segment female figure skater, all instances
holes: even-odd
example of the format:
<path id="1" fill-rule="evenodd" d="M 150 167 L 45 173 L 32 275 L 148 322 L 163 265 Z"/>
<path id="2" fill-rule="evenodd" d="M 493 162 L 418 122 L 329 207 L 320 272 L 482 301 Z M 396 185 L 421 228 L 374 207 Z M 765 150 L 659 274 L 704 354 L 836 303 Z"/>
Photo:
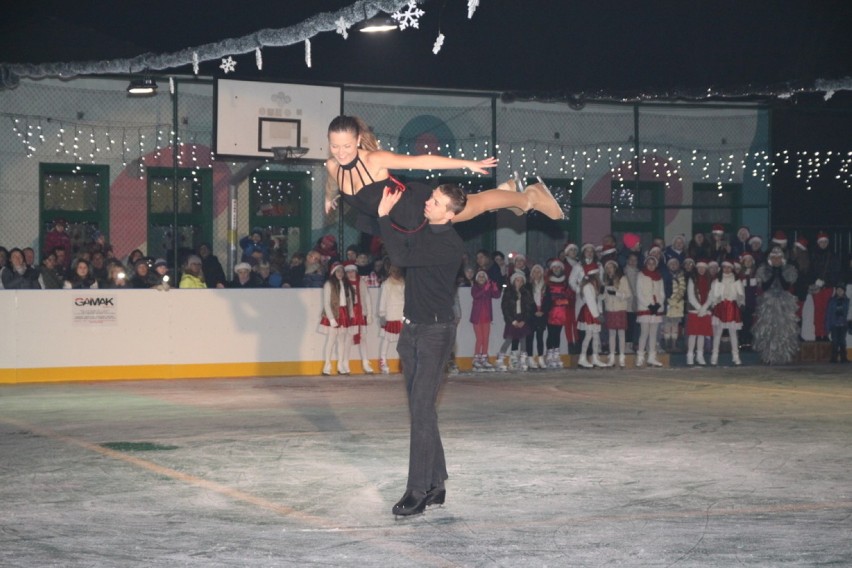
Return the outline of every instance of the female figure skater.
<path id="1" fill-rule="evenodd" d="M 604 294 L 605 320 L 609 335 L 609 341 L 610 351 L 607 366 L 614 366 L 616 348 L 618 344 L 619 358 L 619 366 L 623 369 L 626 365 L 626 331 L 628 322 L 627 311 L 633 297 L 628 278 L 624 276 L 616 260 L 612 259 L 607 261 L 604 266 Z"/>
<path id="2" fill-rule="evenodd" d="M 696 363 L 701 366 L 705 366 L 704 349 L 705 338 L 713 336 L 712 318 L 710 311 L 712 303 L 710 293 L 712 282 L 708 272 L 708 260 L 699 258 L 694 274 L 690 276 L 687 284 L 688 308 L 686 328 L 687 339 L 687 365 L 691 366 Z"/>
<path id="3" fill-rule="evenodd" d="M 526 350 L 529 368 L 534 369 L 540 368 L 544 369 L 548 367 L 545 360 L 544 341 L 544 332 L 547 326 L 546 314 L 543 308 L 546 285 L 544 277 L 544 269 L 539 263 L 532 267 L 530 275 L 530 281 L 527 285 L 529 289 L 533 303 L 533 313 L 530 323 L 531 332 L 526 338 Z M 533 354 L 533 341 L 535 341 L 538 357 L 537 361 Z"/>
<path id="4" fill-rule="evenodd" d="M 529 367 L 527 350 L 520 351 L 520 344 L 522 339 L 526 348 L 526 337 L 532 332 L 529 323 L 533 315 L 535 308 L 530 291 L 526 286 L 526 278 L 523 271 L 517 270 L 511 275 L 509 286 L 504 290 L 501 302 L 501 309 L 505 323 L 503 335 L 504 340 L 497 358 L 497 371 L 516 370 L 527 371 Z M 511 346 L 511 352 L 508 368 L 505 363 L 505 354 Z"/>
<path id="5" fill-rule="evenodd" d="M 500 298 L 501 290 L 494 281 L 490 280 L 485 270 L 479 270 L 476 274 L 474 283 L 471 288 L 472 302 L 470 321 L 473 326 L 475 337 L 475 352 L 473 364 L 473 371 L 495 371 L 494 366 L 490 363 L 488 353 L 490 337 L 490 329 L 493 318 L 492 299 Z"/>
<path id="6" fill-rule="evenodd" d="M 645 268 L 637 275 L 637 321 L 640 326 L 640 334 L 636 351 L 636 367 L 642 367 L 645 363 L 645 350 L 648 350 L 648 365 L 656 367 L 662 366 L 657 357 L 657 333 L 663 318 L 663 306 L 666 300 L 662 277 L 657 268 L 658 262 L 656 257 L 649 254 L 645 260 Z"/>
<path id="7" fill-rule="evenodd" d="M 487 174 L 489 168 L 495 167 L 497 160 L 493 157 L 478 161 L 458 159 L 435 155 L 407 156 L 381 150 L 376 139 L 364 121 L 357 117 L 341 115 L 330 122 L 328 131 L 329 147 L 332 158 L 326 162 L 327 176 L 325 206 L 326 213 L 336 208 L 338 196 L 360 213 L 355 227 L 364 233 L 378 234 L 377 209 L 385 187 L 390 186 L 396 191 L 405 191 L 404 197 L 393 209 L 390 215 L 396 227 L 404 231 L 415 231 L 425 224 L 423 204 L 431 195 L 433 188 L 423 183 L 403 184 L 391 176 L 389 170 L 398 169 L 418 169 L 423 170 L 467 168 L 476 173 Z M 455 216 L 454 223 L 471 219 L 485 212 L 508 207 L 519 216 L 533 208 L 553 219 L 563 219 L 563 211 L 543 183 L 532 184 L 520 192 L 511 180 L 499 190 L 491 190 L 469 195 L 465 209 Z"/>
<path id="8" fill-rule="evenodd" d="M 380 330 L 379 354 L 380 360 L 380 370 L 384 375 L 390 372 L 388 364 L 388 355 L 390 344 L 398 342 L 399 336 L 401 330 L 404 311 L 404 300 L 405 282 L 401 268 L 391 264 L 388 277 L 381 286 L 378 311 Z"/>
<path id="9" fill-rule="evenodd" d="M 323 312 L 320 323 L 319 331 L 327 335 L 324 351 L 324 365 L 322 375 L 331 375 L 331 359 L 333 352 L 337 350 L 337 372 L 342 375 L 350 373 L 348 353 L 350 341 L 349 330 L 356 329 L 349 326 L 352 314 L 350 309 L 354 303 L 354 294 L 351 284 L 344 274 L 343 266 L 336 262 L 331 265 L 329 277 L 323 286 Z"/>
<path id="10" fill-rule="evenodd" d="M 582 344 L 578 366 L 586 368 L 611 366 L 604 363 L 599 359 L 600 347 L 601 315 L 598 298 L 598 292 L 600 288 L 599 267 L 597 263 L 583 264 L 584 275 L 580 284 L 580 294 L 583 299 L 583 304 L 578 315 L 578 327 L 585 332 Z M 592 358 L 591 362 L 586 358 L 590 342 L 592 346 Z"/>
<path id="11" fill-rule="evenodd" d="M 370 374 L 374 372 L 367 355 L 366 333 L 372 311 L 371 306 L 371 299 L 366 285 L 359 275 L 357 265 L 353 263 L 345 263 L 344 268 L 346 277 L 353 289 L 354 301 L 352 308 L 352 317 L 349 324 L 353 329 L 350 333 L 353 337 L 353 342 L 358 345 L 361 357 L 363 373 Z"/>
<path id="12" fill-rule="evenodd" d="M 711 358 L 711 365 L 717 366 L 721 339 L 724 330 L 728 330 L 733 361 L 734 365 L 741 365 L 738 343 L 737 332 L 742 326 L 740 307 L 744 302 L 744 291 L 742 281 L 737 278 L 733 271 L 733 262 L 725 258 L 721 264 L 722 270 L 718 279 L 713 282 L 711 289 L 711 300 L 713 307 L 713 346 Z"/>

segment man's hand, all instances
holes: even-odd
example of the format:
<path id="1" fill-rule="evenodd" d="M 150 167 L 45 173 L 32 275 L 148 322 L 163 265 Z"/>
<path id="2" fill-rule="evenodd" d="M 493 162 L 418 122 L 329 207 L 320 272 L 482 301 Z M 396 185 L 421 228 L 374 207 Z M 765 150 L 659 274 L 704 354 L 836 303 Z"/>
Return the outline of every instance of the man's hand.
<path id="1" fill-rule="evenodd" d="M 397 191 L 392 193 L 390 187 L 386 186 L 383 191 L 383 195 L 378 207 L 378 216 L 380 217 L 387 216 L 395 205 L 401 198 L 404 192 Z"/>

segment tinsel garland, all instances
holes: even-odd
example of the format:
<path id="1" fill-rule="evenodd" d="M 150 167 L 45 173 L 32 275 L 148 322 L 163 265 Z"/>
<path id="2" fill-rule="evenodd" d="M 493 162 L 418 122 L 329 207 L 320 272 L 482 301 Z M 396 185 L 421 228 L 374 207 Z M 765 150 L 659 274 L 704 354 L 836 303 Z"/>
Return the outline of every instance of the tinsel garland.
<path id="1" fill-rule="evenodd" d="M 758 300 L 756 311 L 756 322 L 753 327 L 753 345 L 764 363 L 772 365 L 786 364 L 792 361 L 800 349 L 798 320 L 797 315 L 798 305 L 795 296 L 786 291 L 778 277 L 772 278 L 772 269 L 765 265 L 759 268 L 756 275 L 763 283 L 773 279 L 771 286 Z M 782 270 L 781 276 L 788 286 L 795 282 L 798 274 L 794 266 L 786 265 Z"/>
<path id="2" fill-rule="evenodd" d="M 332 13 L 319 13 L 298 24 L 286 28 L 266 29 L 244 36 L 184 49 L 177 52 L 164 54 L 146 53 L 133 58 L 82 62 L 65 62 L 38 64 L 24 64 L 8 63 L 0 64 L 0 88 L 16 87 L 22 77 L 37 79 L 56 77 L 67 79 L 80 75 L 124 74 L 144 71 L 173 69 L 199 61 L 219 60 L 227 56 L 253 52 L 258 47 L 282 47 L 302 43 L 322 32 L 335 32 L 338 28 L 337 21 L 341 19 L 346 22 L 355 23 L 371 18 L 380 12 L 392 13 L 409 4 L 411 0 L 358 0 L 351 5 Z"/>

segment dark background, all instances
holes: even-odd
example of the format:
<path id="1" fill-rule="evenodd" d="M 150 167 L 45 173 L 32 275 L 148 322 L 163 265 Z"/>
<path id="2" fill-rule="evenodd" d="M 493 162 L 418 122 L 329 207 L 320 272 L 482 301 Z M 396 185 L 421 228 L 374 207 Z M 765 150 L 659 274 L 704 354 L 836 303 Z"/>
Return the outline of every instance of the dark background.
<path id="1" fill-rule="evenodd" d="M 842 90 L 825 102 L 823 93 L 811 93 L 815 80 L 852 78 L 852 2 L 845 0 L 595 1 L 482 0 L 471 21 L 467 19 L 467 0 L 432 0 L 419 4 L 425 13 L 416 29 L 377 35 L 361 34 L 350 28 L 348 40 L 331 31 L 312 38 L 312 68 L 305 65 L 303 45 L 263 49 L 263 71 L 256 70 L 253 53 L 234 56 L 238 68 L 228 77 L 305 82 L 321 82 L 510 92 L 514 97 L 564 101 L 571 97 L 612 99 L 751 100 L 765 102 L 773 108 L 773 150 L 852 151 L 852 93 Z M 321 12 L 330 12 L 352 4 L 355 0 L 263 0 L 188 2 L 156 0 L 141 2 L 43 0 L 39 2 L 19 2 L 5 8 L 0 28 L 0 62 L 35 63 L 122 59 L 147 53 L 167 53 L 250 34 L 265 28 L 287 28 Z M 774 181 L 772 218 L 775 225 L 838 226 L 852 224 L 852 194 L 832 175 L 818 179 L 809 192 L 788 167 Z M 217 60 L 201 63 L 200 75 L 223 76 Z M 439 29 L 447 37 L 438 55 L 431 53 Z M 168 72 L 192 74 L 190 64 Z M 783 99 L 772 95 L 798 93 Z"/>

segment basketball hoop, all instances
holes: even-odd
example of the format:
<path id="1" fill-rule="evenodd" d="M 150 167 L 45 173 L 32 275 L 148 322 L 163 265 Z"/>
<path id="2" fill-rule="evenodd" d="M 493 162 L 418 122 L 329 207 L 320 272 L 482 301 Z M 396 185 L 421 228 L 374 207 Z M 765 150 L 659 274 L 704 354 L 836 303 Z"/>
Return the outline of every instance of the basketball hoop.
<path id="1" fill-rule="evenodd" d="M 278 146 L 271 148 L 276 161 L 288 161 L 298 159 L 308 153 L 309 149 L 310 148 L 297 146 Z"/>

